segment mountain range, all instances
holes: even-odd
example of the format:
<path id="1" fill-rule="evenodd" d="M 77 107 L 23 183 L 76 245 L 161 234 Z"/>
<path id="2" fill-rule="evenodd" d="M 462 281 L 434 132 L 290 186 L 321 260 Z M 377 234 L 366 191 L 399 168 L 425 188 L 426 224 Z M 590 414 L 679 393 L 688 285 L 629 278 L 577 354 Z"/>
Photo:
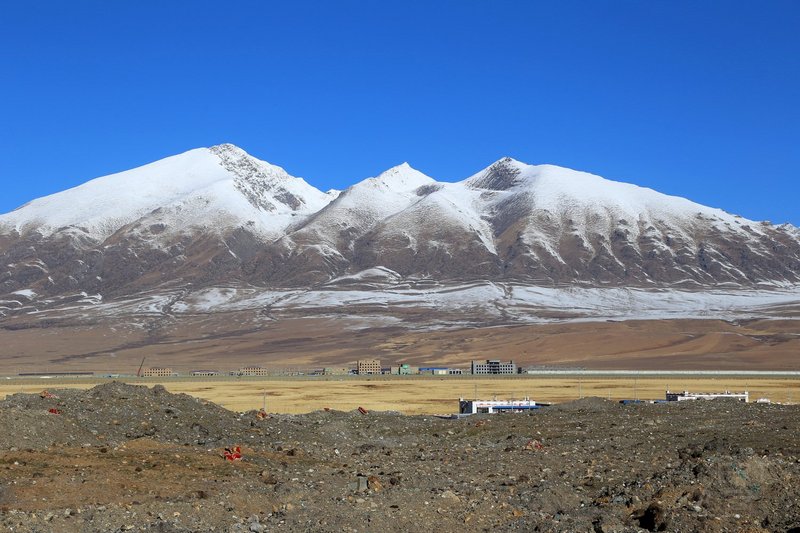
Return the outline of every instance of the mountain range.
<path id="1" fill-rule="evenodd" d="M 135 169 L 91 180 L 77 187 L 36 200 L 0 217 L 0 373 L 15 373 L 22 369 L 135 371 L 142 361 L 185 369 L 224 365 L 331 366 L 370 356 L 416 364 L 461 364 L 473 358 L 511 358 L 518 362 L 608 368 L 797 368 L 800 307 L 800 231 L 792 226 L 757 222 L 641 187 L 551 165 L 530 165 L 505 157 L 457 183 L 439 182 L 404 163 L 340 191 L 324 192 L 233 145 L 195 149 Z"/>
<path id="2" fill-rule="evenodd" d="M 800 280 L 800 230 L 794 226 L 756 222 L 674 196 L 553 165 L 529 165 L 506 157 L 458 183 L 436 181 L 404 163 L 341 191 L 324 192 L 231 144 L 191 150 L 135 169 L 91 180 L 77 187 L 30 202 L 0 218 L 0 293 L 45 296 L 83 293 L 115 298 L 163 287 L 206 287 L 243 283 L 259 287 L 307 288 L 336 282 L 426 280 L 447 283 L 481 281 L 544 287 L 565 286 L 704 289 L 795 286 Z"/>

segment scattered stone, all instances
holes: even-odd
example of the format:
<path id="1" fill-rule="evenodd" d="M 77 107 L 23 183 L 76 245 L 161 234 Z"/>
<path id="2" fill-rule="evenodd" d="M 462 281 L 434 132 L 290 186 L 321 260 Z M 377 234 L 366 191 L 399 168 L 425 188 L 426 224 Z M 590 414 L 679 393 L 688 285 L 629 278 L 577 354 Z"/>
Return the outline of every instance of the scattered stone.
<path id="1" fill-rule="evenodd" d="M 454 492 L 450 490 L 446 490 L 441 494 L 441 498 L 455 501 L 456 502 L 460 501 L 460 500 L 459 496 L 454 493 Z"/>
<path id="2" fill-rule="evenodd" d="M 377 476 L 372 475 L 367 478 L 368 489 L 378 492 L 383 489 L 383 485 L 380 480 Z"/>
<path id="3" fill-rule="evenodd" d="M 800 407 L 698 402 L 692 405 L 621 405 L 601 399 L 586 399 L 525 414 L 446 420 L 430 417 L 406 417 L 389 413 L 327 412 L 259 418 L 253 413 L 239 415 L 189 397 L 138 386 L 107 384 L 89 391 L 57 390 L 62 416 L 48 416 L 40 396 L 17 394 L 0 401 L 0 532 L 77 531 L 92 533 L 133 530 L 184 533 L 192 531 L 418 531 L 420 523 L 434 523 L 437 530 L 520 531 L 791 531 L 800 521 L 796 500 L 800 495 Z M 243 442 L 248 444 L 240 462 L 221 461 L 219 452 Z"/>

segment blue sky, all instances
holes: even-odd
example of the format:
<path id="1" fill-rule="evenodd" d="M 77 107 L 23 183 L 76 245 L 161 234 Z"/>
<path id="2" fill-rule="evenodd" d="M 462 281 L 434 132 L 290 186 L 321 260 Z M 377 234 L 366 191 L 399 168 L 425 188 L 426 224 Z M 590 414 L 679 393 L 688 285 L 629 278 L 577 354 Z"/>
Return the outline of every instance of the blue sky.
<path id="1" fill-rule="evenodd" d="M 458 181 L 505 155 L 527 162 L 558 164 L 649 187 L 759 220 L 800 224 L 800 1 L 498 1 L 122 2 L 8 2 L 0 19 L 0 181 L 0 212 L 6 212 L 31 199 L 193 148 L 230 141 L 323 189 L 346 186 L 404 161 L 439 180 Z"/>

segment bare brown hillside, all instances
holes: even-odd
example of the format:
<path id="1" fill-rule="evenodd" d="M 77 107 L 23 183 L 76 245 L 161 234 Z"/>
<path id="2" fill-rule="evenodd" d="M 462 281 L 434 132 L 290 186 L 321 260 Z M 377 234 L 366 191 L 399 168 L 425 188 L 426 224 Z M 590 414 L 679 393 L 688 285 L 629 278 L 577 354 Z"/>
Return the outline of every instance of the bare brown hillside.
<path id="1" fill-rule="evenodd" d="M 423 331 L 397 327 L 376 327 L 360 330 L 361 323 L 343 318 L 288 319 L 254 324 L 247 313 L 233 313 L 183 318 L 143 327 L 117 322 L 101 322 L 89 325 L 61 323 L 53 325 L 36 322 L 8 322 L 0 327 L 0 372 L 86 370 L 97 372 L 134 373 L 144 356 L 151 366 L 169 366 L 181 372 L 203 367 L 233 370 L 250 363 L 276 368 L 311 368 L 351 363 L 359 358 L 376 357 L 387 363 L 435 364 L 467 367 L 472 359 L 498 358 L 512 359 L 522 365 L 554 365 L 595 369 L 683 369 L 800 370 L 800 322 L 796 320 L 759 320 L 737 323 L 714 320 L 669 320 L 606 322 L 573 322 L 557 324 L 459 328 Z"/>

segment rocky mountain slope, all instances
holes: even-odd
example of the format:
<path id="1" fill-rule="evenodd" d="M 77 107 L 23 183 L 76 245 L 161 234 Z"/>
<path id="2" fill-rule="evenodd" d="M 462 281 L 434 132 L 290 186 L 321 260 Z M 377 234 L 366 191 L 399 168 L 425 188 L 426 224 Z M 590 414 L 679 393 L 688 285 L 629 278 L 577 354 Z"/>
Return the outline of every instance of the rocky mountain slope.
<path id="1" fill-rule="evenodd" d="M 230 144 L 189 151 L 136 169 L 92 180 L 79 187 L 33 201 L 0 217 L 0 293 L 7 301 L 59 295 L 129 296 L 157 288 L 192 290 L 205 287 L 241 285 L 269 288 L 304 288 L 371 280 L 371 288 L 404 280 L 418 284 L 428 280 L 446 284 L 479 281 L 550 287 L 564 285 L 658 288 L 717 288 L 794 287 L 800 280 L 800 231 L 792 226 L 756 222 L 655 191 L 551 165 L 531 166 L 506 157 L 459 183 L 440 183 L 404 164 L 341 191 L 325 193 Z"/>

